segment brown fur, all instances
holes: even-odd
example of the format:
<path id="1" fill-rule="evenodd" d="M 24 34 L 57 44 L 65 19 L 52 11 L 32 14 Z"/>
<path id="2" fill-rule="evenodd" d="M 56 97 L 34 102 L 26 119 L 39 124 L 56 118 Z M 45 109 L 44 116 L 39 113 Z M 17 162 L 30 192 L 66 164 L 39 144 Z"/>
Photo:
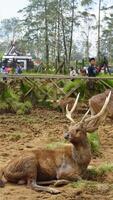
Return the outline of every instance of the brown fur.
<path id="1" fill-rule="evenodd" d="M 29 187 L 36 191 L 44 191 L 55 194 L 59 193 L 59 191 L 53 188 L 41 186 L 37 182 L 44 182 L 44 184 L 48 182 L 49 184 L 53 182 L 57 186 L 66 183 L 70 181 L 75 181 L 83 177 L 89 163 L 91 159 L 91 153 L 89 145 L 87 139 L 87 131 L 91 132 L 97 129 L 102 119 L 106 112 L 107 107 L 109 102 L 111 93 L 110 92 L 107 98 L 99 115 L 92 116 L 86 119 L 84 117 L 78 124 L 78 125 L 74 123 L 74 125 L 69 127 L 69 131 L 65 134 L 65 138 L 72 144 L 66 145 L 57 149 L 51 150 L 43 148 L 39 148 L 35 150 L 25 152 L 16 158 L 10 161 L 0 172 L 0 185 L 3 186 L 2 176 L 4 176 L 8 182 L 19 183 L 19 184 L 23 183 L 27 183 Z M 66 108 L 67 112 L 67 117 L 72 121 L 71 114 Z"/>
<path id="2" fill-rule="evenodd" d="M 28 186 L 37 191 L 44 191 L 56 194 L 57 193 L 59 193 L 59 191 L 53 188 L 36 185 L 38 184 L 35 182 L 39 182 L 48 181 L 51 183 L 52 180 L 57 180 L 59 181 L 54 181 L 55 185 L 59 185 L 67 183 L 70 181 L 75 181 L 82 177 L 84 174 L 91 159 L 90 148 L 88 143 L 87 140 L 86 132 L 83 131 L 82 128 L 77 130 L 75 126 L 71 126 L 69 130 L 68 135 L 66 134 L 66 138 L 70 141 L 71 144 L 66 144 L 58 149 L 51 150 L 43 148 L 39 148 L 39 149 L 26 152 L 25 152 L 16 158 L 10 161 L 3 170 L 0 176 L 1 183 L 3 183 L 1 179 L 3 175 L 8 182 L 17 183 L 21 183 L 25 182 Z"/>
<path id="3" fill-rule="evenodd" d="M 105 92 L 98 94 L 94 96 L 89 99 L 89 104 L 92 114 L 97 114 L 101 109 L 105 101 L 105 99 L 109 93 L 110 90 L 106 90 Z M 110 116 L 108 117 L 113 118 L 113 90 L 110 91 L 112 91 L 111 96 L 109 103 L 107 107 L 107 116 Z"/>
<path id="4" fill-rule="evenodd" d="M 63 113 L 65 113 L 66 105 L 69 105 L 69 109 L 70 111 L 75 101 L 75 98 L 71 97 L 66 97 L 68 98 L 63 98 L 59 100 L 58 105 L 61 109 Z"/>

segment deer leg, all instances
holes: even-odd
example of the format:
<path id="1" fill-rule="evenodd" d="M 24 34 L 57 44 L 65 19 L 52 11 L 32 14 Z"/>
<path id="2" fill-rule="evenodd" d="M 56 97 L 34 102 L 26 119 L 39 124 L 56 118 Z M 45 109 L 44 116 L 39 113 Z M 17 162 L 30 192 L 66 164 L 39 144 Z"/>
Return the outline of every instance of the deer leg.
<path id="1" fill-rule="evenodd" d="M 48 185 L 55 184 L 57 180 L 51 180 L 49 181 L 38 181 L 37 184 L 40 185 Z"/>
<path id="2" fill-rule="evenodd" d="M 59 194 L 60 192 L 60 191 L 50 187 L 46 187 L 37 185 L 36 180 L 32 179 L 34 180 L 30 181 L 29 187 L 34 190 L 37 191 L 42 191 L 47 192 L 53 194 Z"/>
<path id="3" fill-rule="evenodd" d="M 63 179 L 59 180 L 55 180 L 47 181 L 37 182 L 37 184 L 42 186 L 43 185 L 49 185 L 53 184 L 55 187 L 65 185 L 69 183 L 70 183 L 70 181 Z"/>
<path id="4" fill-rule="evenodd" d="M 56 186 L 65 185 L 71 182 L 72 181 L 76 181 L 81 180 L 81 178 L 79 174 L 79 171 L 78 173 L 74 170 L 71 169 L 70 171 L 68 170 L 67 172 L 65 167 L 63 170 L 63 167 L 61 167 L 58 172 L 57 175 L 57 179 L 58 179 L 56 183 L 54 185 Z"/>
<path id="5" fill-rule="evenodd" d="M 17 184 L 19 185 L 23 185 L 27 182 L 24 180 L 19 180 Z"/>
<path id="6" fill-rule="evenodd" d="M 69 184 L 71 182 L 69 180 L 61 179 L 62 180 L 57 180 L 54 184 L 55 187 L 57 187 Z"/>
<path id="7" fill-rule="evenodd" d="M 47 192 L 53 194 L 57 194 L 61 192 L 55 189 L 50 187 L 48 187 L 44 186 L 46 187 L 38 185 L 36 182 L 38 175 L 38 167 L 36 163 L 32 163 L 32 167 L 31 168 L 31 163 L 29 169 L 27 167 L 27 186 L 33 190 L 38 191 L 42 191 Z"/>

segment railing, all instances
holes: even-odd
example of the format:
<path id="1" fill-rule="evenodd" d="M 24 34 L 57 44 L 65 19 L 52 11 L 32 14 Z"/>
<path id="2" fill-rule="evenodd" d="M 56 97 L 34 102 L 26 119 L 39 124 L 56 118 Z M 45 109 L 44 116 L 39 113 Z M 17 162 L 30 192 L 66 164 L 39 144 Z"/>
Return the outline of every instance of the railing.
<path id="1" fill-rule="evenodd" d="M 23 74 L 19 75 L 15 74 L 0 74 L 0 78 L 6 77 L 9 78 L 15 78 L 20 79 L 24 78 L 28 77 L 26 78 L 41 79 L 55 79 L 57 80 L 60 79 L 58 80 L 63 79 L 71 79 L 71 77 L 67 75 L 61 75 L 45 74 L 33 74 L 35 75 L 31 74 Z M 94 77 L 82 76 L 78 76 L 74 78 L 77 79 L 85 79 L 89 80 L 87 79 L 96 80 L 106 80 L 110 79 L 108 80 L 113 80 L 113 76 L 105 77 Z"/>

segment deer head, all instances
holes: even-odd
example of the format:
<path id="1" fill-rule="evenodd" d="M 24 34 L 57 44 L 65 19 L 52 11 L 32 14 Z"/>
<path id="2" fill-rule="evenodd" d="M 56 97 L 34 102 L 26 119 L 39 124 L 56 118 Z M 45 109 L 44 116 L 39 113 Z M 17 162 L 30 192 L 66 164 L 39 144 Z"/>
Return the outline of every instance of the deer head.
<path id="1" fill-rule="evenodd" d="M 66 139 L 72 143 L 79 143 L 80 141 L 84 141 L 84 140 L 86 137 L 86 133 L 88 132 L 92 132 L 98 129 L 99 126 L 101 122 L 103 122 L 107 113 L 107 109 L 106 109 L 110 99 L 111 95 L 111 91 L 110 91 L 107 97 L 101 110 L 95 115 L 88 116 L 88 114 L 90 111 L 90 109 L 87 111 L 81 120 L 81 121 L 76 124 L 73 118 L 72 119 L 72 114 L 73 112 L 76 108 L 80 94 L 80 93 L 78 94 L 74 104 L 71 110 L 69 112 L 68 105 L 66 107 L 66 116 L 72 123 L 70 127 L 69 128 L 68 132 L 64 135 L 65 139 Z"/>

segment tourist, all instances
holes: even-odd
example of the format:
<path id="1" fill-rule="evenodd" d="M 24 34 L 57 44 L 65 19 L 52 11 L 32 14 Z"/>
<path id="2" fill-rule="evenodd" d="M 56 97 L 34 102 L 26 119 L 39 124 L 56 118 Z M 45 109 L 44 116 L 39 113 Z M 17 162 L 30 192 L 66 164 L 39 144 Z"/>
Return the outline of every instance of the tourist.
<path id="1" fill-rule="evenodd" d="M 74 81 L 76 76 L 78 75 L 76 71 L 73 67 L 71 67 L 70 72 L 71 81 Z"/>
<path id="2" fill-rule="evenodd" d="M 5 66 L 3 64 L 1 71 L 1 72 L 3 75 L 3 82 L 4 80 L 7 84 L 7 70 Z"/>
<path id="3" fill-rule="evenodd" d="M 91 77 L 95 77 L 97 73 L 96 68 L 96 62 L 95 58 L 90 58 L 89 60 L 90 64 L 88 68 L 88 76 Z M 95 81 L 91 79 L 89 79 L 88 84 L 89 91 L 90 90 L 92 90 L 92 92 L 95 88 Z"/>
<path id="4" fill-rule="evenodd" d="M 96 71 L 96 62 L 95 58 L 90 58 L 89 60 L 90 64 L 88 68 L 88 76 L 91 77 L 95 77 L 97 72 Z"/>

